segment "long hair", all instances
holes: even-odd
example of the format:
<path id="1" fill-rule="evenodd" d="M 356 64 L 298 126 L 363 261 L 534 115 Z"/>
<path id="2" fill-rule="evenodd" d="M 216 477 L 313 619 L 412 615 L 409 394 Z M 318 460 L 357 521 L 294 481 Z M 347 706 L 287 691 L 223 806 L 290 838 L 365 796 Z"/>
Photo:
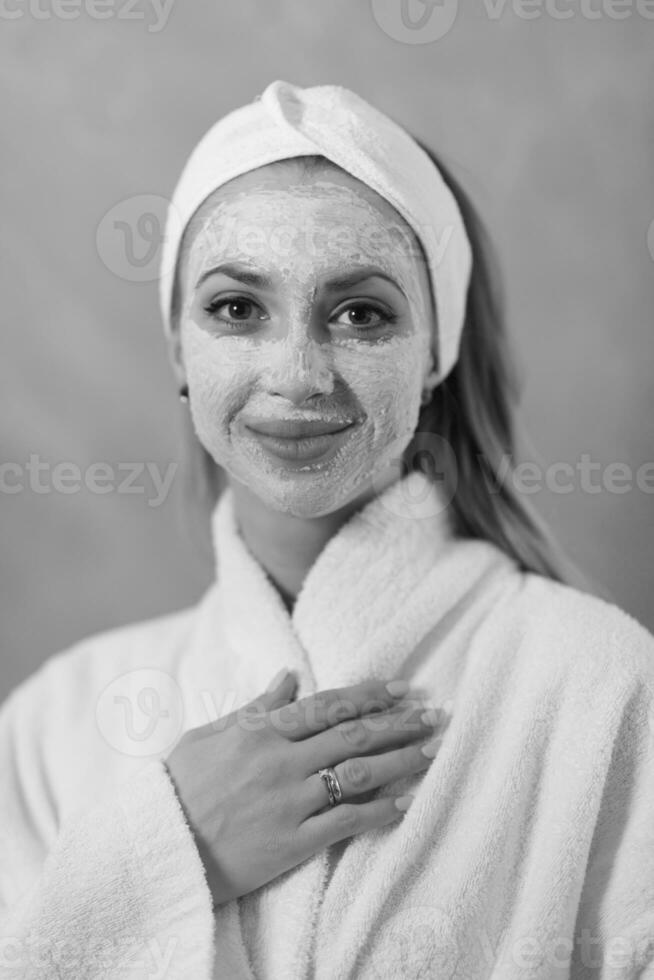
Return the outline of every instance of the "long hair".
<path id="1" fill-rule="evenodd" d="M 440 461 L 436 459 L 458 536 L 488 540 L 514 559 L 521 568 L 585 590 L 606 592 L 581 572 L 559 544 L 544 519 L 515 487 L 516 411 L 520 396 L 520 382 L 507 334 L 503 286 L 496 251 L 487 230 L 469 197 L 434 151 L 414 136 L 415 140 L 438 169 L 457 202 L 472 249 L 473 263 L 458 359 L 448 376 L 434 388 L 432 399 L 422 410 L 416 432 L 438 434 L 447 450 Z M 416 444 L 412 442 L 405 453 L 405 465 L 411 469 Z M 453 454 L 455 466 L 447 462 Z"/>
<path id="2" fill-rule="evenodd" d="M 456 536 L 483 539 L 497 546 L 517 563 L 519 568 L 610 598 L 603 587 L 587 578 L 567 556 L 542 517 L 515 488 L 516 407 L 520 398 L 519 383 L 507 335 L 502 284 L 496 253 L 485 226 L 469 198 L 439 158 L 427 145 L 413 137 L 439 170 L 458 203 L 472 250 L 473 261 L 458 360 L 446 378 L 433 389 L 431 400 L 422 407 L 414 436 L 403 455 L 403 464 L 407 471 L 418 468 L 433 476 L 432 468 L 438 471 L 450 510 Z M 190 509 L 196 519 L 201 511 L 201 527 L 193 529 L 208 558 L 211 544 L 207 529 L 210 512 L 227 481 L 224 473 L 198 441 L 186 410 L 183 439 L 186 455 L 186 498 L 193 497 Z M 179 314 L 181 289 L 179 271 L 193 221 L 187 227 L 180 250 L 173 289 L 173 319 Z M 318 155 L 301 158 L 305 169 L 330 163 L 326 158 Z M 426 438 L 430 448 L 425 452 L 420 449 Z"/>

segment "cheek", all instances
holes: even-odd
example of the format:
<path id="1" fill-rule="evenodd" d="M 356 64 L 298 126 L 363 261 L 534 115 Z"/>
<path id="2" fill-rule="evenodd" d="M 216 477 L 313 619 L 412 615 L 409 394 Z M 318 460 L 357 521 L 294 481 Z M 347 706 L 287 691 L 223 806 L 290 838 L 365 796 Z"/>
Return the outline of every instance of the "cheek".
<path id="1" fill-rule="evenodd" d="M 241 338 L 221 338 L 219 343 L 190 321 L 186 321 L 182 331 L 182 348 L 191 396 L 191 410 L 200 434 L 206 420 L 211 420 L 211 431 L 215 432 L 216 428 L 229 421 L 246 400 L 255 380 L 255 359 L 250 345 Z"/>
<path id="2" fill-rule="evenodd" d="M 353 392 L 368 417 L 368 425 L 376 429 L 376 438 L 381 439 L 390 435 L 400 437 L 414 431 L 420 409 L 423 373 L 425 369 L 425 356 L 424 346 L 416 336 L 392 339 L 374 346 L 365 345 L 355 342 L 350 346 L 338 350 L 334 357 L 334 367 Z"/>

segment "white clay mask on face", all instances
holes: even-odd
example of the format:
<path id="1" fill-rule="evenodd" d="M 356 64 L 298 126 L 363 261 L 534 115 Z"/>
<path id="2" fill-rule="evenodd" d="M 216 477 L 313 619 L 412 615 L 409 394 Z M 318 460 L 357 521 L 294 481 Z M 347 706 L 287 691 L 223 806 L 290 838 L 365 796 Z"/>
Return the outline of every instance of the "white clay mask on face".
<path id="1" fill-rule="evenodd" d="M 346 174 L 331 172 L 304 182 L 272 167 L 239 177 L 213 194 L 204 224 L 192 241 L 184 271 L 180 322 L 182 355 L 189 387 L 191 413 L 199 440 L 219 465 L 258 496 L 270 508 L 301 517 L 315 517 L 335 511 L 364 492 L 396 462 L 413 437 L 419 414 L 421 392 L 430 375 L 433 316 L 427 273 L 417 250 L 407 247 L 413 235 L 390 204 Z M 263 431 L 281 421 L 320 422 L 342 430 L 304 440 L 276 439 Z M 394 281 L 370 277 L 335 289 L 332 280 L 373 267 Z M 267 277 L 264 282 L 242 281 L 235 276 L 242 269 Z M 211 271 L 229 263 L 231 273 Z"/>

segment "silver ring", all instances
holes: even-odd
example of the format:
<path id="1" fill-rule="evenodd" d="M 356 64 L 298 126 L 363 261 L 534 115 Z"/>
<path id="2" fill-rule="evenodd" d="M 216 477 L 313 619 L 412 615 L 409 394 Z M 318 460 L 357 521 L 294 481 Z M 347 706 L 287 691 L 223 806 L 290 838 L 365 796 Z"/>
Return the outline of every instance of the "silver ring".
<path id="1" fill-rule="evenodd" d="M 327 767 L 318 770 L 317 774 L 323 779 L 327 788 L 329 796 L 329 802 L 330 806 L 334 806 L 342 801 L 342 790 L 335 772 L 332 767 Z"/>

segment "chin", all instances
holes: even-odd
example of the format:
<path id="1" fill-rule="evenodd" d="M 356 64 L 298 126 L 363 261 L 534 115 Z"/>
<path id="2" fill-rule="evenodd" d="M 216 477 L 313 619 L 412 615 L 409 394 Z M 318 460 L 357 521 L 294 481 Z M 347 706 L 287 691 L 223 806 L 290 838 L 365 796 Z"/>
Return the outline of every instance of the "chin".
<path id="1" fill-rule="evenodd" d="M 302 519 L 317 519 L 339 511 L 351 501 L 347 496 L 337 492 L 330 492 L 328 487 L 316 488 L 315 494 L 306 490 L 297 492 L 287 489 L 285 493 L 276 494 L 268 492 L 262 493 L 260 488 L 252 486 L 250 488 L 268 509 L 290 516 Z"/>
<path id="2" fill-rule="evenodd" d="M 378 474 L 364 473 L 360 470 L 347 477 L 342 473 L 332 475 L 319 472 L 312 474 L 304 473 L 301 481 L 296 474 L 272 480 L 269 474 L 264 477 L 253 477 L 242 481 L 267 509 L 302 519 L 316 519 L 348 509 L 353 512 L 370 499 L 378 494 L 385 484 L 380 483 Z"/>

